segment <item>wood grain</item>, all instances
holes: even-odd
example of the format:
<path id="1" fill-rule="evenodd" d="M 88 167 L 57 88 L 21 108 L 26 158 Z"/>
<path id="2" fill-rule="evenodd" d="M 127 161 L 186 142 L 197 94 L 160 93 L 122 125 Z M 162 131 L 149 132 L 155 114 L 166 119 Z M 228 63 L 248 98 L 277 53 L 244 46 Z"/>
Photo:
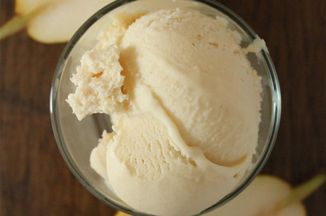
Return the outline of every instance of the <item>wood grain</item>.
<path id="1" fill-rule="evenodd" d="M 43 45 L 30 39 L 22 32 L 10 38 L 0 42 L 0 216 L 35 215 L 112 215 L 114 210 L 97 200 L 72 176 L 59 153 L 52 134 L 49 117 L 49 92 L 53 74 L 58 57 L 64 46 L 60 45 Z M 281 127 L 275 148 L 262 173 L 278 175 L 295 185 L 320 172 L 325 172 L 326 162 L 326 103 L 326 78 L 325 74 L 326 64 L 325 54 L 326 50 L 326 0 L 303 0 L 299 1 L 283 0 L 264 1 L 260 0 L 223 0 L 222 3 L 231 8 L 248 22 L 267 43 L 272 57 L 276 66 L 281 84 L 283 104 Z M 325 215 L 326 188 L 324 187 L 305 201 L 309 215 Z M 13 15 L 14 0 L 0 0 L 0 25 Z"/>

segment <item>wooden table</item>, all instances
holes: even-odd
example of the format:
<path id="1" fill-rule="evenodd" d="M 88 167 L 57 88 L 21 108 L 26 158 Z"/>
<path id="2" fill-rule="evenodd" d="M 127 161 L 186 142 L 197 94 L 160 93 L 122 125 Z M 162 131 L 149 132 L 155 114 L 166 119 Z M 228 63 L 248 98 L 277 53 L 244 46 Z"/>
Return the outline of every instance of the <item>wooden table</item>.
<path id="1" fill-rule="evenodd" d="M 65 164 L 58 150 L 51 130 L 49 114 L 49 93 L 55 66 L 59 55 L 65 45 L 43 45 L 32 40 L 24 33 L 20 33 L 12 37 L 0 42 L 0 216 L 23 215 L 112 215 L 115 211 L 99 201 L 88 192 L 72 175 Z M 299 183 L 320 172 L 325 172 L 326 162 L 326 118 L 326 96 L 326 0 L 304 0 L 300 1 L 284 0 L 263 1 L 259 0 L 223 0 L 222 3 L 231 8 L 248 22 L 267 43 L 278 73 L 282 91 L 283 108 L 281 126 L 275 148 L 263 172 L 279 176 L 295 184 Z M 314 216 L 325 215 L 326 188 L 324 187 L 305 201 L 309 214 Z M 10 0 L 1 0 L 0 5 L 0 25 L 13 15 L 14 1 Z"/>

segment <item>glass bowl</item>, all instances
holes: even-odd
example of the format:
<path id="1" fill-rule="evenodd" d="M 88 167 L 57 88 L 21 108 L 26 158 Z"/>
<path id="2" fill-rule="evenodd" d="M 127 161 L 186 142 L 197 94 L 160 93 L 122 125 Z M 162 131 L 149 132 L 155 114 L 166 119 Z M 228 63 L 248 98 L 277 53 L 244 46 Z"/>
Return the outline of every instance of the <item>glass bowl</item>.
<path id="1" fill-rule="evenodd" d="M 107 187 L 103 179 L 91 169 L 89 159 L 91 150 L 96 146 L 101 133 L 104 129 L 111 131 L 110 118 L 105 115 L 96 115 L 90 116 L 79 122 L 73 114 L 71 109 L 65 100 L 68 94 L 74 91 L 74 87 L 70 81 L 70 77 L 75 71 L 83 52 L 91 48 L 96 42 L 96 36 L 101 30 L 105 24 L 109 16 L 116 11 L 132 4 L 135 9 L 139 8 L 151 10 L 165 8 L 178 7 L 180 3 L 185 7 L 194 8 L 210 16 L 220 15 L 228 19 L 231 25 L 243 35 L 243 44 L 248 44 L 254 40 L 257 36 L 255 32 L 238 16 L 232 11 L 221 4 L 214 0 L 194 0 L 178 1 L 168 0 L 164 1 L 142 0 L 118 0 L 108 5 L 100 10 L 86 21 L 75 34 L 65 48 L 59 60 L 53 82 L 50 97 L 50 109 L 52 126 L 56 141 L 63 156 L 71 171 L 84 186 L 95 196 L 107 204 L 117 209 L 133 215 L 147 215 L 129 207 L 115 195 L 111 189 Z M 224 204 L 229 201 L 242 191 L 255 177 L 263 167 L 271 152 L 276 138 L 280 120 L 281 108 L 281 103 L 280 90 L 278 80 L 274 66 L 267 50 L 262 50 L 259 54 L 248 56 L 251 63 L 261 77 L 263 86 L 262 99 L 261 121 L 259 131 L 259 137 L 256 155 L 253 158 L 252 166 L 248 168 L 245 175 L 234 189 L 234 190 L 211 206 L 200 213 L 205 213 Z"/>

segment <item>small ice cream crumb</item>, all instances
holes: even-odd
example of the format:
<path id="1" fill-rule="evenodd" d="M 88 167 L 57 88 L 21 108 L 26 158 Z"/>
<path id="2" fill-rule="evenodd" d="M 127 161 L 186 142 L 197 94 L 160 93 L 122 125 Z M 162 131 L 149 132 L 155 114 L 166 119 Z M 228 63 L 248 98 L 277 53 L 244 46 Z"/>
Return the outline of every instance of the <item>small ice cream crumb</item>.
<path id="1" fill-rule="evenodd" d="M 267 48 L 265 41 L 258 36 L 256 36 L 256 37 L 253 41 L 253 42 L 248 45 L 246 49 L 245 47 L 245 52 L 248 53 L 257 53 L 261 51 L 262 50 L 268 51 Z"/>

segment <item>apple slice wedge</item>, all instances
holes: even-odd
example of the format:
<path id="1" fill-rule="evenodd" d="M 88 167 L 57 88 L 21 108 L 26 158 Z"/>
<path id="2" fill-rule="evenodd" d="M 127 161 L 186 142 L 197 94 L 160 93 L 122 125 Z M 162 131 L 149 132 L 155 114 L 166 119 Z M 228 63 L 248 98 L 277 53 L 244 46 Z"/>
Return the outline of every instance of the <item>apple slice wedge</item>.
<path id="1" fill-rule="evenodd" d="M 44 43 L 60 43 L 67 42 L 78 28 L 92 15 L 97 11 L 106 5 L 112 2 L 114 0 L 16 0 L 16 5 L 15 10 L 17 14 L 3 26 L 0 29 L 0 40 L 5 38 L 23 29 L 27 26 L 27 31 L 30 37 L 31 37 L 37 41 Z"/>
<path id="2" fill-rule="evenodd" d="M 305 216 L 306 214 L 305 208 L 301 201 L 307 197 L 324 183 L 326 179 L 325 175 L 319 175 L 304 183 L 298 187 L 293 189 L 291 187 L 288 183 L 276 177 L 264 175 L 263 176 L 259 176 L 238 196 L 228 203 L 214 211 L 205 215 L 210 216 L 235 216 L 239 215 L 246 216 Z"/>
<path id="3" fill-rule="evenodd" d="M 34 7 L 30 9 L 32 10 L 30 10 L 24 14 L 19 14 L 13 17 L 6 23 L 1 27 L 0 28 L 0 40 L 1 40 L 12 35 L 25 28 L 29 21 L 36 17 L 37 16 L 46 9 L 49 5 L 49 3 L 45 1 Z"/>
<path id="4" fill-rule="evenodd" d="M 271 176 L 258 176 L 244 191 L 235 198 L 221 207 L 205 215 L 210 216 L 236 216 L 240 215 L 245 216 L 261 216 L 266 214 L 273 209 L 275 205 L 283 200 L 290 194 L 291 190 L 290 185 L 286 182 L 278 178 Z M 278 215 L 287 216 L 305 216 L 305 209 L 302 203 L 295 203 L 280 210 Z"/>
<path id="5" fill-rule="evenodd" d="M 53 1 L 49 7 L 45 10 L 40 13 L 35 17 L 28 23 L 27 31 L 30 36 L 34 39 L 40 42 L 47 43 L 56 43 L 65 42 L 69 40 L 77 29 L 92 15 L 97 11 L 114 0 L 67 0 L 65 1 Z"/>
<path id="6" fill-rule="evenodd" d="M 305 216 L 306 212 L 305 208 L 301 201 L 321 186 L 326 180 L 325 175 L 319 175 L 315 177 L 298 187 L 293 189 L 291 187 L 288 183 L 276 177 L 267 175 L 263 175 L 257 177 L 241 194 L 223 206 L 209 213 L 205 214 L 205 216 L 278 216 Z M 118 211 L 115 216 L 129 216 L 126 214 Z"/>

